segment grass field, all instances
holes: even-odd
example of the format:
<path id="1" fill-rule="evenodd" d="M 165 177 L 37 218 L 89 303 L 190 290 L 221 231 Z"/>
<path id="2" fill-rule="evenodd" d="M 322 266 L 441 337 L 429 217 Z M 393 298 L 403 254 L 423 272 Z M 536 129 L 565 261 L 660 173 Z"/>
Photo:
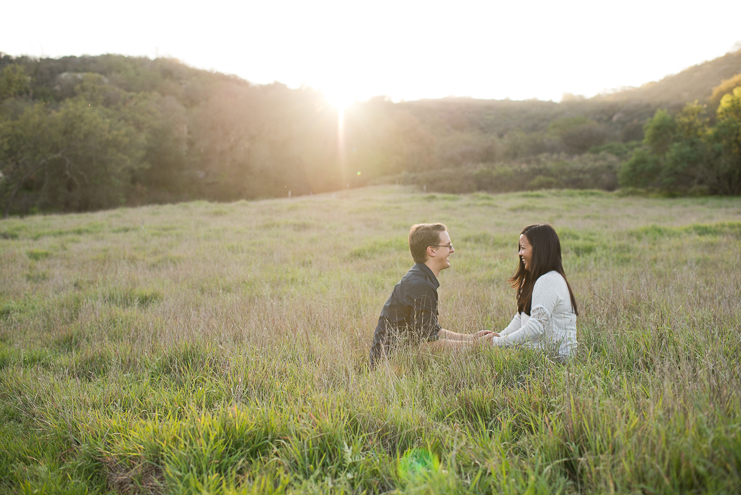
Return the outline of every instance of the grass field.
<path id="1" fill-rule="evenodd" d="M 227 204 L 196 203 L 0 221 L 0 491 L 8 493 L 378 493 L 738 493 L 741 483 L 741 262 L 741 198 L 645 198 L 590 191 L 562 191 L 497 195 L 428 195 L 393 186 L 308 197 Z M 561 236 L 565 268 L 580 307 L 578 357 L 560 365 L 533 351 L 492 349 L 454 354 L 401 353 L 373 371 L 367 371 L 367 354 L 378 314 L 395 283 L 412 265 L 405 238 L 413 222 L 446 222 L 457 252 L 440 278 L 441 324 L 457 332 L 504 328 L 515 311 L 514 294 L 505 281 L 515 270 L 517 235 L 529 223 L 550 222 Z"/>

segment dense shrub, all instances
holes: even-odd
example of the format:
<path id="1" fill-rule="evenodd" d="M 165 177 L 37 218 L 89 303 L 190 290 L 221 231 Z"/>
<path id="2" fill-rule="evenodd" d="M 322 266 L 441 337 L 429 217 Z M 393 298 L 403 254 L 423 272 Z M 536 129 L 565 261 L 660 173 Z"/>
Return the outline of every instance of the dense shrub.
<path id="1" fill-rule="evenodd" d="M 498 192 L 562 188 L 615 190 L 618 186 L 618 171 L 620 167 L 620 158 L 604 151 L 598 154 L 588 154 L 573 156 L 562 154 L 543 154 L 526 159 L 516 161 L 470 165 L 465 167 L 450 168 L 400 176 L 401 183 L 413 184 L 431 191 L 455 193 L 479 191 Z"/>
<path id="2" fill-rule="evenodd" d="M 741 86 L 723 96 L 717 109 L 715 126 L 710 126 L 709 120 L 705 115 L 705 107 L 696 102 L 687 104 L 684 109 L 675 116 L 664 110 L 658 110 L 644 127 L 645 135 L 642 147 L 635 149 L 630 159 L 625 162 L 619 173 L 620 184 L 625 187 L 653 188 L 670 193 L 703 193 L 733 195 L 741 194 Z"/>

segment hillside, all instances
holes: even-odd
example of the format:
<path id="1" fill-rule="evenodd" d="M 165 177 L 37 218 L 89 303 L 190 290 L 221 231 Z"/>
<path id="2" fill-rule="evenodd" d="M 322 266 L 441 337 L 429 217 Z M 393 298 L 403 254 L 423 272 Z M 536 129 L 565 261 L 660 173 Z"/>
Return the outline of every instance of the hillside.
<path id="1" fill-rule="evenodd" d="M 345 112 L 341 136 L 337 111 L 315 89 L 290 89 L 281 84 L 257 85 L 233 76 L 195 69 L 172 59 L 151 59 L 113 55 L 35 59 L 0 55 L 0 206 L 5 215 L 44 211 L 87 211 L 114 207 L 202 199 L 220 201 L 311 194 L 395 181 L 448 192 L 503 191 L 549 188 L 617 188 L 619 167 L 642 141 L 644 124 L 662 107 L 675 114 L 690 100 L 705 101 L 721 81 L 741 72 L 741 50 L 642 87 L 588 99 L 572 98 L 565 102 L 479 100 L 460 98 L 393 103 L 381 97 L 355 104 Z M 712 124 L 716 109 L 708 108 L 706 114 Z"/>
<path id="2" fill-rule="evenodd" d="M 630 88 L 605 95 L 593 97 L 597 101 L 602 100 L 607 101 L 624 102 L 631 101 L 652 102 L 659 105 L 669 105 L 697 100 L 704 103 L 708 101 L 714 88 L 724 80 L 741 73 L 741 50 L 727 54 L 721 57 L 691 67 L 677 74 L 667 76 L 659 81 L 646 83 L 636 88 Z"/>
<path id="3" fill-rule="evenodd" d="M 447 98 L 436 100 L 422 100 L 401 104 L 407 107 L 421 120 L 437 131 L 470 129 L 502 137 L 515 130 L 526 132 L 544 132 L 552 122 L 562 118 L 582 116 L 609 126 L 624 137 L 642 139 L 640 127 L 658 108 L 680 109 L 688 102 L 696 100 L 707 103 L 715 87 L 723 81 L 741 73 L 741 49 L 710 61 L 691 67 L 677 74 L 668 76 L 659 81 L 649 82 L 637 88 L 630 88 L 604 95 L 598 95 L 588 99 L 572 98 L 560 103 L 538 101 L 480 100 L 468 98 Z"/>

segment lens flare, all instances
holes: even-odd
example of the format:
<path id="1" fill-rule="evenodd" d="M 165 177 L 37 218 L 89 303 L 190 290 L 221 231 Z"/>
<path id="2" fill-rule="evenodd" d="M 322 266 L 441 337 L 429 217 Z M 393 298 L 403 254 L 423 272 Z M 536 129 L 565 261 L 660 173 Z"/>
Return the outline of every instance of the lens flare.
<path id="1" fill-rule="evenodd" d="M 435 470 L 439 467 L 439 462 L 435 455 L 425 449 L 413 448 L 408 450 L 399 460 L 397 469 L 400 478 L 406 481 L 412 481 L 428 474 Z"/>

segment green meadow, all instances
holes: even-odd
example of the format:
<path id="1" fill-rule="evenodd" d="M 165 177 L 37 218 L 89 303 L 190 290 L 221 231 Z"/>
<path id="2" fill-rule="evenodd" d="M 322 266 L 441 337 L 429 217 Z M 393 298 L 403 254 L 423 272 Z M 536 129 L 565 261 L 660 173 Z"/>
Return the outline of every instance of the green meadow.
<path id="1" fill-rule="evenodd" d="M 737 493 L 741 484 L 741 198 L 659 198 L 590 191 L 551 191 L 496 195 L 425 194 L 401 187 L 380 187 L 289 199 L 221 204 L 202 202 L 112 210 L 86 214 L 34 216 L 0 221 L 0 492 L 5 493 L 637 493 Z M 446 222 L 456 251 L 440 279 L 440 323 L 457 332 L 504 328 L 515 311 L 514 291 L 506 284 L 515 269 L 518 232 L 529 223 L 550 222 L 561 236 L 565 269 L 579 304 L 578 355 L 565 365 L 529 350 L 481 348 L 459 353 L 400 352 L 373 371 L 367 369 L 367 355 L 380 309 L 397 281 L 412 265 L 406 238 L 412 223 Z"/>

